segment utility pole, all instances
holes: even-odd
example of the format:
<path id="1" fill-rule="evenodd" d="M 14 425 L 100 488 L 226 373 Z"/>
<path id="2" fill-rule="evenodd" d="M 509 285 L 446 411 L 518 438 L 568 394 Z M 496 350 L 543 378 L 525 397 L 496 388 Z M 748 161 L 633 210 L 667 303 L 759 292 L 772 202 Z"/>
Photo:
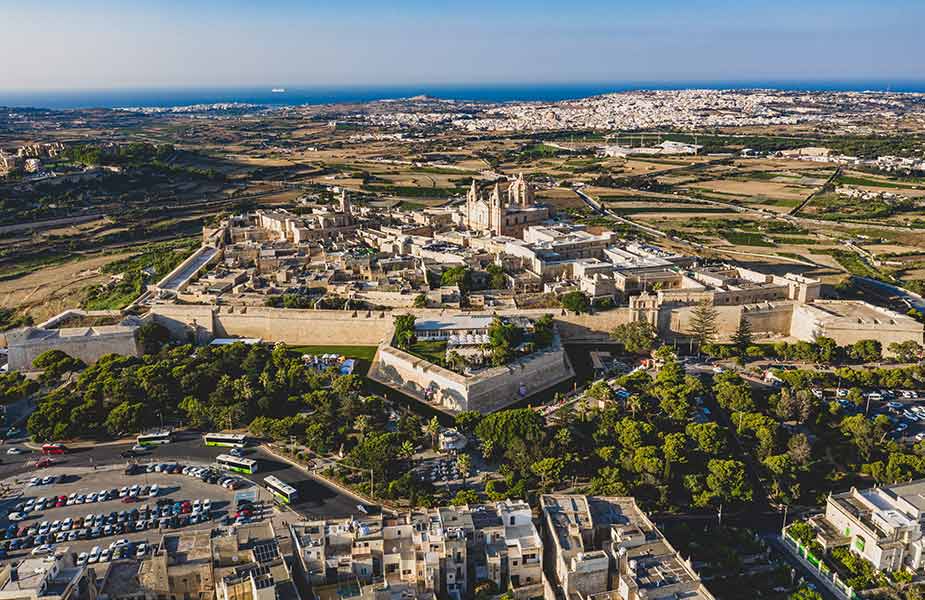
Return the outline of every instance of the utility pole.
<path id="1" fill-rule="evenodd" d="M 789 506 L 788 505 L 784 505 L 783 521 L 782 526 L 782 531 L 786 528 L 787 520 L 787 515 Z"/>
<path id="2" fill-rule="evenodd" d="M 721 527 L 722 525 L 722 513 L 723 507 L 722 502 L 719 506 L 718 511 L 718 526 Z"/>

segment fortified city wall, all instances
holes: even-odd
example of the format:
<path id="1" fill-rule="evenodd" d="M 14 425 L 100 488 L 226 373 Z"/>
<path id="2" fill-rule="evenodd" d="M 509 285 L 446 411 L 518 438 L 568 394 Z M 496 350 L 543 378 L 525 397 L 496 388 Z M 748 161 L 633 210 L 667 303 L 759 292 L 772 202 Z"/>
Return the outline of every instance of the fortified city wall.
<path id="1" fill-rule="evenodd" d="M 155 321 L 165 326 L 179 339 L 187 339 L 195 331 L 196 342 L 204 342 L 215 337 L 242 337 L 259 338 L 270 342 L 281 341 L 294 345 L 306 344 L 319 345 L 377 345 L 390 338 L 393 325 L 393 314 L 413 314 L 419 318 L 444 314 L 460 314 L 459 310 L 417 309 L 401 309 L 395 312 L 358 310 L 354 311 L 308 310 L 242 306 L 180 305 L 165 304 L 152 306 L 150 313 Z M 503 310 L 498 313 L 538 317 L 549 313 L 555 317 L 561 339 L 567 342 L 584 342 L 607 341 L 609 333 L 618 325 L 632 320 L 632 311 L 624 307 L 590 315 L 561 314 L 561 309 Z M 478 314 L 492 314 L 489 310 Z"/>

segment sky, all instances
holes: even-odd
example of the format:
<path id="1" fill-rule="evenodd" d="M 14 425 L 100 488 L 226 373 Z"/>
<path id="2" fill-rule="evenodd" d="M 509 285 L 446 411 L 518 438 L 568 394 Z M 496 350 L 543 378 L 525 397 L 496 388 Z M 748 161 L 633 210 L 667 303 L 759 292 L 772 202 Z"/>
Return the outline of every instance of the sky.
<path id="1" fill-rule="evenodd" d="M 283 0 L 81 0 L 29 2 L 0 0 L 0 35 L 6 55 L 0 65 L 0 90 L 81 89 L 272 85 L 281 86 L 716 81 L 925 81 L 925 0 L 455 0 L 347 0 L 331 1 Z"/>

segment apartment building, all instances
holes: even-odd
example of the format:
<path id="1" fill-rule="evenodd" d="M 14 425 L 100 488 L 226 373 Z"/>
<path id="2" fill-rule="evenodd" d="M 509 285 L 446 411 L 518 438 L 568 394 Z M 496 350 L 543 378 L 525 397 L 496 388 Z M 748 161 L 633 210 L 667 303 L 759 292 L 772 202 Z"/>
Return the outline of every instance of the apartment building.
<path id="1" fill-rule="evenodd" d="M 4 563 L 0 568 L 0 600 L 80 600 L 89 597 L 90 577 L 86 569 L 75 564 L 75 554 L 65 548 L 54 556 L 30 557 L 17 562 L 13 561 Z"/>
<path id="2" fill-rule="evenodd" d="M 925 479 L 905 483 L 859 490 L 855 488 L 843 493 L 829 495 L 824 514 L 811 519 L 810 523 L 816 530 L 818 540 L 826 550 L 845 546 L 874 565 L 878 570 L 896 570 L 904 568 L 920 573 L 925 567 Z"/>
<path id="3" fill-rule="evenodd" d="M 541 505 L 547 561 L 552 561 L 556 579 L 557 593 L 569 600 L 665 600 L 679 598 L 691 600 L 709 600 L 713 598 L 687 560 L 683 559 L 630 497 L 598 497 L 578 495 L 542 495 Z"/>
<path id="4" fill-rule="evenodd" d="M 105 572 L 96 567 L 100 578 L 95 588 L 96 596 L 110 600 L 161 600 L 185 598 L 227 600 L 301 600 L 302 596 L 293 579 L 286 559 L 292 552 L 288 538 L 279 536 L 269 520 L 237 527 L 227 535 L 213 537 L 211 530 L 197 530 L 163 536 L 157 553 L 140 561 L 114 561 L 105 566 Z"/>
<path id="5" fill-rule="evenodd" d="M 313 597 L 319 600 L 342 600 L 356 597 L 364 600 L 459 599 L 471 596 L 476 582 L 491 580 L 499 591 L 508 591 L 518 600 L 541 598 L 546 594 L 542 568 L 542 543 L 533 522 L 529 505 L 520 501 L 506 501 L 492 505 L 443 507 L 391 516 L 380 516 L 357 519 L 311 521 L 291 525 L 295 557 L 294 570 L 311 587 Z"/>

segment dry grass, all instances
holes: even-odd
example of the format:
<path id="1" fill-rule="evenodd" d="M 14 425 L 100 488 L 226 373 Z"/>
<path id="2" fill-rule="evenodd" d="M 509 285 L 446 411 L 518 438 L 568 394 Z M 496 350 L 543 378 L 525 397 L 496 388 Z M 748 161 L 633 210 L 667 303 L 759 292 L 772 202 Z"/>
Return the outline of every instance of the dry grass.
<path id="1" fill-rule="evenodd" d="M 18 308 L 31 315 L 36 322 L 40 322 L 64 310 L 78 305 L 85 288 L 107 282 L 111 276 L 100 273 L 99 269 L 105 265 L 129 256 L 134 253 L 127 252 L 79 259 L 63 264 L 45 268 L 15 279 L 0 282 L 0 308 Z"/>

